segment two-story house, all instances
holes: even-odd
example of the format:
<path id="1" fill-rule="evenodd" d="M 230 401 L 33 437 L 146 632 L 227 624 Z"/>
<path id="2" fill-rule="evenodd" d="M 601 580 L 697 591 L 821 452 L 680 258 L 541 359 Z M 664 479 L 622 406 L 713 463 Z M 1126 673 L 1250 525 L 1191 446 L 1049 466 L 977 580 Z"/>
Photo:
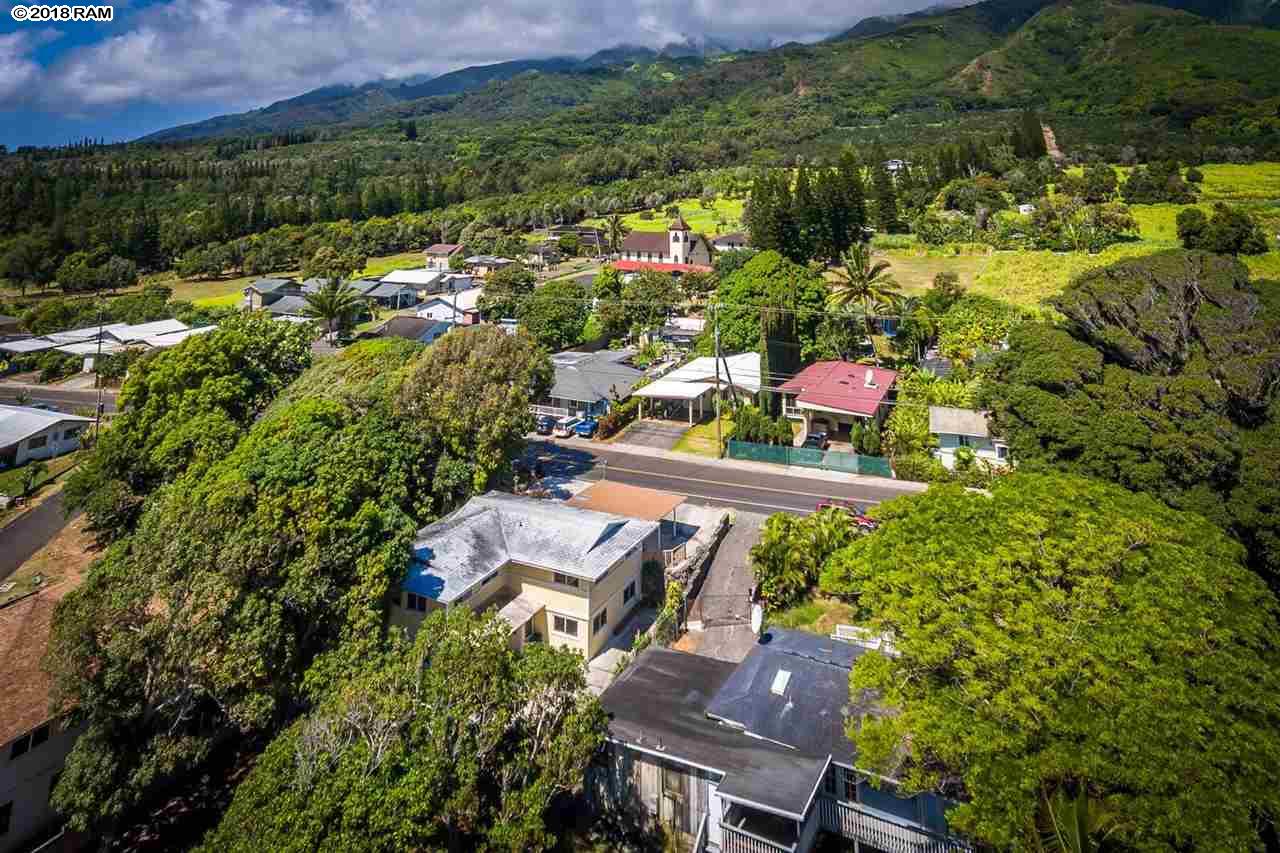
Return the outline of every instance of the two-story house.
<path id="1" fill-rule="evenodd" d="M 578 508 L 559 502 L 495 492 L 471 498 L 464 506 L 418 532 L 409 566 L 391 608 L 391 622 L 413 632 L 429 612 L 440 607 L 464 606 L 479 610 L 496 608 L 511 625 L 513 647 L 534 640 L 576 650 L 588 660 L 603 650 L 615 628 L 621 626 L 641 600 L 641 559 L 648 540 L 659 537 L 659 523 Z"/>
<path id="2" fill-rule="evenodd" d="M 945 814 L 949 802 L 929 792 L 908 796 L 898 791 L 893 780 L 862 770 L 845 731 L 846 718 L 882 713 L 871 697 L 850 695 L 849 677 L 856 658 L 880 651 L 803 632 L 769 629 L 740 664 L 651 646 L 600 697 L 610 721 L 606 751 L 588 772 L 588 793 L 597 808 L 650 827 L 661 825 L 682 850 L 734 853 L 811 853 L 823 833 L 856 843 L 852 849 L 905 853 L 969 853 L 972 845 L 948 831 Z"/>

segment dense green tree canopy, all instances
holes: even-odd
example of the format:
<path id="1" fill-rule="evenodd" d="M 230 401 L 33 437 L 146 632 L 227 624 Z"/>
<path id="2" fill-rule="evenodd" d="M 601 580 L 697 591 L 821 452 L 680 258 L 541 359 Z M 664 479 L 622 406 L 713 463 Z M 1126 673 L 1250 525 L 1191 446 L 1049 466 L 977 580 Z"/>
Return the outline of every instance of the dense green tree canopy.
<path id="1" fill-rule="evenodd" d="M 105 827 L 204 760 L 220 738 L 273 732 L 381 647 L 385 594 L 405 571 L 413 531 L 503 474 L 529 428 L 528 403 L 550 380 L 550 365 L 531 339 L 484 327 L 452 333 L 429 348 L 393 338 L 360 343 L 312 367 L 230 449 L 189 468 L 148 502 L 135 534 L 115 545 L 58 608 L 47 663 L 56 680 L 56 701 L 85 726 L 56 793 L 59 808 L 78 826 Z"/>
<path id="2" fill-rule="evenodd" d="M 578 343 L 581 339 L 590 305 L 590 296 L 573 281 L 551 282 L 538 289 L 518 308 L 517 316 L 521 327 L 550 352 L 557 352 Z"/>
<path id="3" fill-rule="evenodd" d="M 848 731 L 865 766 L 901 778 L 907 789 L 940 791 L 960 801 L 949 822 L 1002 850 L 1019 845 L 1043 792 L 1080 784 L 1120 817 L 1112 841 L 1141 850 L 1208 849 L 1246 851 L 1258 848 L 1260 822 L 1280 814 L 1273 769 L 1280 764 L 1280 632 L 1276 599 L 1243 564 L 1243 549 L 1204 519 L 1099 480 L 1020 473 L 996 482 L 988 495 L 949 485 L 880 506 L 881 528 L 832 556 L 822 574 L 823 591 L 855 600 L 875 630 L 892 632 L 898 656 L 864 655 L 855 663 L 851 689 L 875 691 L 887 714 L 850 723 Z"/>
<path id="4" fill-rule="evenodd" d="M 753 256 L 746 264 L 723 280 L 718 288 L 714 305 L 719 317 L 722 351 L 733 353 L 757 349 L 760 345 L 762 308 L 781 308 L 796 311 L 796 335 L 802 346 L 812 346 L 816 329 L 826 309 L 827 285 L 821 275 L 807 267 L 789 261 L 776 252 L 766 251 Z"/>
<path id="5" fill-rule="evenodd" d="M 274 740 L 237 792 L 219 828 L 204 841 L 205 851 L 258 851 L 480 849 L 519 851 L 542 849 L 554 845 L 543 818 L 554 797 L 579 786 L 590 758 L 603 742 L 606 720 L 598 701 L 585 691 L 585 667 L 578 655 L 535 642 L 514 653 L 509 647 L 510 626 L 493 612 L 480 617 L 464 607 L 437 611 L 424 621 L 414 642 L 394 644 L 385 654 L 366 662 L 360 674 L 344 682 L 314 711 Z"/>
<path id="6" fill-rule="evenodd" d="M 491 273 L 486 279 L 479 306 L 486 319 L 493 320 L 517 317 L 522 304 L 533 294 L 536 279 L 535 275 L 522 264 L 513 264 Z"/>
<path id="7" fill-rule="evenodd" d="M 1009 351 L 998 358 L 983 391 L 1019 465 L 1057 468 L 1100 477 L 1153 494 L 1176 507 L 1194 510 L 1226 527 L 1249 546 L 1251 562 L 1277 583 L 1276 506 L 1280 504 L 1280 484 L 1265 485 L 1256 472 L 1273 469 L 1276 389 L 1280 371 L 1280 312 L 1254 289 L 1243 266 L 1229 257 L 1173 252 L 1120 264 L 1082 277 L 1053 302 L 1067 320 L 1061 327 L 1027 323 L 1012 330 Z"/>
<path id="8" fill-rule="evenodd" d="M 119 399 L 120 412 L 67 482 L 68 508 L 84 510 L 92 528 L 108 540 L 128 533 L 144 499 L 163 483 L 176 479 L 192 466 L 202 469 L 225 456 L 264 407 L 311 363 L 310 332 L 293 324 L 278 323 L 261 313 L 231 319 L 214 332 L 191 337 L 174 348 L 154 352 L 133 363 Z"/>

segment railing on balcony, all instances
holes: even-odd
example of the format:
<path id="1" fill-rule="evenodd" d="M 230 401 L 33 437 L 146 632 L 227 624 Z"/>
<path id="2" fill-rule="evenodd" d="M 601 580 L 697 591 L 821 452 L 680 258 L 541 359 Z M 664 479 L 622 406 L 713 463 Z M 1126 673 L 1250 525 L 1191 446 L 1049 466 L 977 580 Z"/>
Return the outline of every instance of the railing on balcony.
<path id="1" fill-rule="evenodd" d="M 722 822 L 722 850 L 726 853 L 793 853 L 796 844 L 786 846 Z"/>
<path id="2" fill-rule="evenodd" d="M 855 840 L 889 853 L 972 853 L 973 847 L 963 840 L 929 831 L 923 827 L 895 819 L 882 813 L 872 811 L 852 803 L 821 797 L 818 801 L 822 828 L 848 839 Z"/>
<path id="3" fill-rule="evenodd" d="M 558 418 L 567 417 L 579 413 L 566 407 L 561 407 L 538 404 L 531 404 L 529 407 L 531 412 L 534 416 L 547 415 Z"/>
<path id="4" fill-rule="evenodd" d="M 681 563 L 687 559 L 687 552 L 686 543 L 682 543 L 671 549 L 663 549 L 664 566 L 669 567 Z"/>

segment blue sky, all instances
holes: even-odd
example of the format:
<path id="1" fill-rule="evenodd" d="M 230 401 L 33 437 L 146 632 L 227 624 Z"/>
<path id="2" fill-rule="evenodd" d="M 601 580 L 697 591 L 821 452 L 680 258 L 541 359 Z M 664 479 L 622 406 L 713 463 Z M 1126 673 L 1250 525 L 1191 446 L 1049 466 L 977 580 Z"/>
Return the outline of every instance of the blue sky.
<path id="1" fill-rule="evenodd" d="M 126 141 L 174 125 L 258 107 L 322 86 L 445 71 L 469 65 L 532 57 L 586 54 L 621 43 L 660 46 L 689 37 L 707 36 L 735 40 L 812 40 L 847 27 L 863 16 L 926 6 L 929 0 L 796 0 L 788 5 L 762 0 L 535 0 L 116 0 L 113 22 L 17 23 L 11 17 L 12 0 L 0 0 L 0 144 L 60 144 L 87 136 Z"/>

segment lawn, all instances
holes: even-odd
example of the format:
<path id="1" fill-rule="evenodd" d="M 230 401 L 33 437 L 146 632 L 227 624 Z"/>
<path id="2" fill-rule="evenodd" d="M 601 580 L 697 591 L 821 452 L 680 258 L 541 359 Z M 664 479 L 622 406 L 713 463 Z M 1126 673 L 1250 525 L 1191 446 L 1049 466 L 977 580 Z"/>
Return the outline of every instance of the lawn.
<path id="1" fill-rule="evenodd" d="M 715 458 L 720 457 L 720 449 L 717 443 L 716 432 L 716 424 L 714 420 L 707 423 L 695 425 L 684 434 L 673 448 L 674 451 L 695 454 Z M 731 437 L 734 426 L 731 415 L 722 414 L 720 426 L 723 440 L 727 440 Z"/>
<path id="2" fill-rule="evenodd" d="M 708 210 L 702 207 L 699 198 L 678 199 L 673 204 L 677 205 L 683 217 L 693 231 L 713 236 L 719 234 L 742 230 L 743 199 L 717 198 L 712 209 Z M 664 205 L 662 209 L 647 212 L 653 217 L 645 220 L 639 212 L 623 215 L 623 222 L 630 231 L 657 232 L 665 230 L 670 218 L 662 211 L 670 205 Z M 605 218 L 596 218 L 583 221 L 584 226 L 604 227 Z M 723 222 L 715 221 L 718 214 Z"/>
<path id="3" fill-rule="evenodd" d="M 805 631 L 826 636 L 833 634 L 838 624 L 858 624 L 858 613 L 856 608 L 848 603 L 813 592 L 802 602 L 780 611 L 769 614 L 766 621 L 769 626 Z"/>
<path id="4" fill-rule="evenodd" d="M 24 472 L 32 462 L 18 467 L 0 472 L 0 493 L 15 497 L 22 494 Z M 35 489 L 39 490 L 40 486 L 50 481 L 71 468 L 76 464 L 78 454 L 70 453 L 65 455 L 46 461 L 47 471 L 45 475 L 36 482 Z"/>

